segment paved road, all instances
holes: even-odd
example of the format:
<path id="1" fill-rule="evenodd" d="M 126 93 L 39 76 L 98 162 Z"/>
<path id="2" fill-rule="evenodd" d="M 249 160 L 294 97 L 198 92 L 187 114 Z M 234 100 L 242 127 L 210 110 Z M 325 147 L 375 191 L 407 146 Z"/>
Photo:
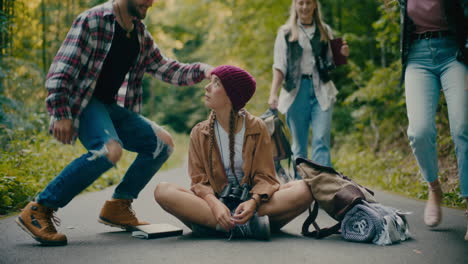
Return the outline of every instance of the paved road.
<path id="1" fill-rule="evenodd" d="M 300 233 L 300 227 L 307 214 L 300 216 L 284 228 L 282 233 L 276 235 L 268 242 L 250 240 L 200 239 L 192 236 L 190 230 L 173 217 L 165 213 L 153 200 L 152 191 L 158 182 L 163 181 L 175 182 L 185 187 L 189 185 L 185 167 L 161 173 L 145 188 L 140 197 L 133 205 L 140 218 L 157 223 L 170 223 L 184 228 L 184 236 L 146 240 L 131 237 L 130 233 L 99 224 L 96 220 L 103 202 L 111 196 L 113 188 L 78 196 L 65 208 L 56 213 L 62 219 L 62 226 L 58 229 L 68 235 L 69 245 L 64 247 L 46 247 L 40 246 L 14 223 L 15 216 L 0 220 L 0 263 L 113 263 L 234 263 L 238 264 L 251 263 L 377 263 L 442 263 L 447 264 L 468 263 L 468 242 L 462 241 L 467 223 L 462 211 L 444 208 L 444 219 L 442 224 L 437 230 L 429 230 L 423 226 L 421 216 L 424 203 L 382 192 L 377 192 L 377 199 L 383 204 L 414 212 L 409 217 L 413 239 L 400 244 L 383 247 L 370 244 L 353 243 L 342 240 L 339 235 L 320 240 L 302 237 Z M 324 225 L 333 224 L 333 220 L 321 212 L 318 222 Z"/>

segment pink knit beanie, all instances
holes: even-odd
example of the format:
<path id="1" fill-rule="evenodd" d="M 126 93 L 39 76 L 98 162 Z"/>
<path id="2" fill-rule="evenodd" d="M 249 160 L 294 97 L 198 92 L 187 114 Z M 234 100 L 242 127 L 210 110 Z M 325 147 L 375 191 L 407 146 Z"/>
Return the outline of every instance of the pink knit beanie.
<path id="1" fill-rule="evenodd" d="M 225 89 L 226 93 L 230 100 L 235 111 L 242 109 L 254 94 L 256 89 L 256 82 L 254 78 L 246 71 L 240 68 L 234 66 L 228 65 L 223 65 L 215 68 L 211 73 L 215 75 L 220 79 L 222 84 Z"/>

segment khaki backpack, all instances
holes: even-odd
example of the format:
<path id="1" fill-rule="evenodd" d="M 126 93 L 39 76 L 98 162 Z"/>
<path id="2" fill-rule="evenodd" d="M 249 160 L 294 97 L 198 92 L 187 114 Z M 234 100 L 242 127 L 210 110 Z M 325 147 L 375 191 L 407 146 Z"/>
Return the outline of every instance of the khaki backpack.
<path id="1" fill-rule="evenodd" d="M 270 134 L 273 147 L 273 157 L 277 174 L 281 179 L 284 183 L 291 181 L 294 177 L 288 173 L 289 169 L 287 170 L 283 169 L 280 162 L 282 160 L 288 160 L 289 167 L 291 163 L 292 153 L 289 141 L 285 133 L 285 127 L 278 115 L 278 110 L 274 109 L 267 109 L 260 117 L 265 123 L 268 129 Z"/>
<path id="2" fill-rule="evenodd" d="M 284 129 L 284 124 L 278 116 L 278 111 L 275 109 L 269 109 L 263 113 L 260 117 L 265 123 L 270 133 L 273 145 L 273 157 L 275 161 L 278 161 L 286 159 L 291 159 L 292 153 L 289 141 L 285 134 Z"/>
<path id="3" fill-rule="evenodd" d="M 375 203 L 374 193 L 368 189 L 358 184 L 347 177 L 331 168 L 317 164 L 310 160 L 299 158 L 296 161 L 296 168 L 303 179 L 309 186 L 315 201 L 313 209 L 309 211 L 309 215 L 303 224 L 302 229 L 302 235 L 321 238 L 334 234 L 338 234 L 341 222 L 348 211 L 355 205 L 364 200 L 371 203 Z M 319 206 L 333 218 L 339 222 L 332 227 L 321 229 L 315 221 L 317 217 Z M 312 232 L 309 231 L 310 224 L 314 226 L 316 230 Z"/>

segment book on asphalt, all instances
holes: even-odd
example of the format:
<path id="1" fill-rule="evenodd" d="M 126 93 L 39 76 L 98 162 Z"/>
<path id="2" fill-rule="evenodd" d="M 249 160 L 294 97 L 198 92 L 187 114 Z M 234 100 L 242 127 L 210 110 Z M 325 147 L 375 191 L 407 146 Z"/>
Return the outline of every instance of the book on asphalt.
<path id="1" fill-rule="evenodd" d="M 144 225 L 136 226 L 136 230 L 132 232 L 132 236 L 135 237 L 145 239 L 161 238 L 164 237 L 177 236 L 182 235 L 183 231 L 182 229 L 172 225 L 168 224 L 152 224 L 148 225 Z"/>

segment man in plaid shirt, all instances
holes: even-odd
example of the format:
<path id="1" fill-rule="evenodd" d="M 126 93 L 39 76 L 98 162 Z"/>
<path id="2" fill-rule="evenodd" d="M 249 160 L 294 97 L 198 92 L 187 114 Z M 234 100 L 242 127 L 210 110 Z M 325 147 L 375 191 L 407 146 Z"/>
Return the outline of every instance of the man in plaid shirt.
<path id="1" fill-rule="evenodd" d="M 77 137 L 89 152 L 73 161 L 32 201 L 23 210 L 16 221 L 25 231 L 42 244 L 53 245 L 67 245 L 66 235 L 57 232 L 51 219 L 56 219 L 54 211 L 66 205 L 78 194 L 119 161 L 123 148 L 139 154 L 115 190 L 112 199 L 104 203 L 98 221 L 107 225 L 128 229 L 148 223 L 138 220 L 131 207 L 131 203 L 171 154 L 173 147 L 172 139 L 169 133 L 159 126 L 139 114 L 142 102 L 142 79 L 145 71 L 164 81 L 178 86 L 198 83 L 210 74 L 212 67 L 202 63 L 184 64 L 164 57 L 141 21 L 154 0 L 114 0 L 95 7 L 79 15 L 71 27 L 50 68 L 46 82 L 48 96 L 46 100 L 48 111 L 51 116 L 50 131 L 56 139 L 65 144 L 72 144 Z"/>

